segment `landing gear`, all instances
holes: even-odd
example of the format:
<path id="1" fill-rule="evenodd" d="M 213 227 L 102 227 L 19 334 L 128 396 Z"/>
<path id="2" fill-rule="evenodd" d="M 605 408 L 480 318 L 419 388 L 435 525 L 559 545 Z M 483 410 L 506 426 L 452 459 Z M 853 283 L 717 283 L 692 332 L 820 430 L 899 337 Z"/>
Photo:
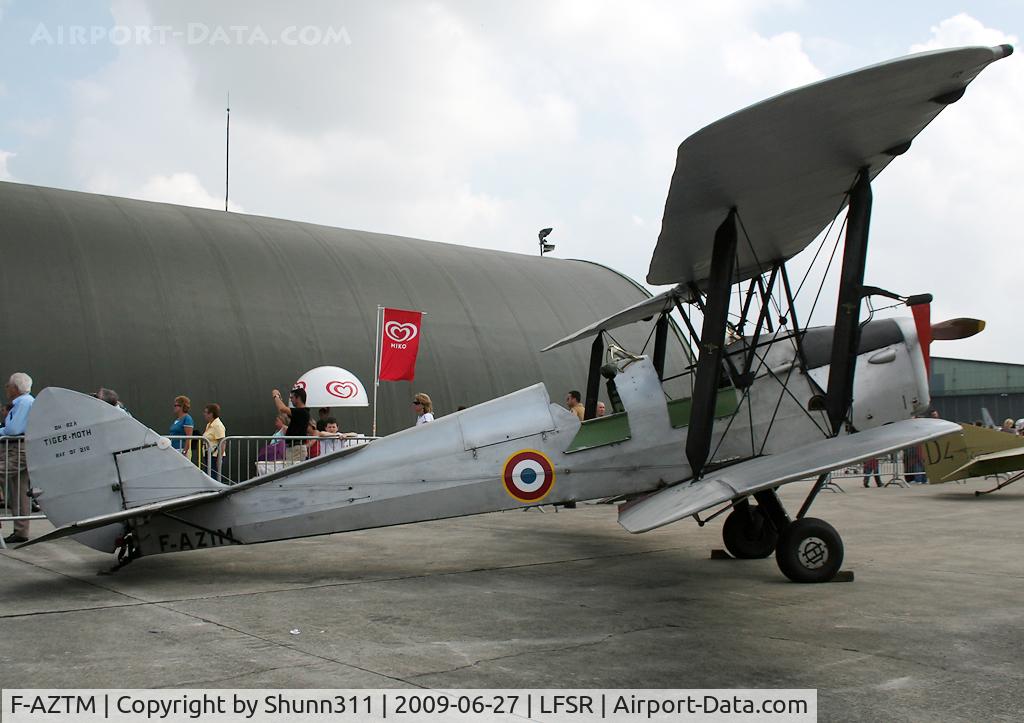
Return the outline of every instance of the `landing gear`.
<path id="1" fill-rule="evenodd" d="M 117 539 L 115 552 L 117 556 L 117 564 L 107 570 L 101 571 L 97 574 L 104 575 L 109 575 L 114 573 L 129 564 L 142 555 L 135 543 L 134 532 L 128 532 L 123 536 Z"/>
<path id="2" fill-rule="evenodd" d="M 746 499 L 736 503 L 733 510 L 726 519 L 723 526 L 723 541 L 728 552 L 734 557 L 740 559 L 761 559 L 769 557 L 776 548 L 778 533 L 761 506 L 752 506 Z"/>
<path id="3" fill-rule="evenodd" d="M 770 529 L 777 563 L 781 572 L 794 583 L 817 583 L 831 581 L 839 571 L 843 562 L 844 550 L 842 541 L 837 531 L 828 523 L 820 519 L 805 517 L 815 498 L 828 481 L 828 474 L 822 474 L 810 491 L 795 519 L 791 520 L 773 488 L 753 493 L 758 505 L 753 508 L 747 500 L 738 501 L 723 528 L 727 548 L 734 556 L 741 557 L 730 545 L 730 536 L 744 538 L 730 529 L 730 520 L 736 517 L 733 525 L 740 530 L 744 529 L 741 513 L 746 512 L 750 516 L 756 515 L 764 521 L 763 528 Z M 770 551 L 760 557 L 767 557 Z"/>
<path id="4" fill-rule="evenodd" d="M 776 553 L 776 561 L 783 574 L 794 582 L 807 583 L 827 582 L 833 579 L 842 565 L 844 550 L 840 536 L 832 526 L 823 520 L 812 518 L 802 518 L 791 522 L 783 531 L 779 537 Z"/>

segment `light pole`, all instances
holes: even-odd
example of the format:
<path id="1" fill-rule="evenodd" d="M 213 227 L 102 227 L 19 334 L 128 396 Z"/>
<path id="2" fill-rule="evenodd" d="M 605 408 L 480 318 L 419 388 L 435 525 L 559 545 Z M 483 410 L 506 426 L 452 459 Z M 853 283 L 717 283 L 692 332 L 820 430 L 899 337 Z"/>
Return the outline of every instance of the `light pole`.
<path id="1" fill-rule="evenodd" d="M 555 244 L 546 242 L 546 239 L 554 229 L 551 228 L 544 228 L 539 231 L 538 235 L 540 252 L 541 258 L 545 253 L 553 251 L 555 248 Z"/>

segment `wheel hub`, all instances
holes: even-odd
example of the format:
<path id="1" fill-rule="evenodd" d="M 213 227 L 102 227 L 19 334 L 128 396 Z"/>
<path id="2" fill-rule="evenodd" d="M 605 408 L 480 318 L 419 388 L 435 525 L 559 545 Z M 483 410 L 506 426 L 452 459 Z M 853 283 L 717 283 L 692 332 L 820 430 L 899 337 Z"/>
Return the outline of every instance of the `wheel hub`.
<path id="1" fill-rule="evenodd" d="M 817 569 L 823 567 L 827 562 L 829 558 L 829 553 L 827 544 L 820 538 L 816 537 L 807 537 L 799 543 L 797 550 L 797 557 L 801 564 L 808 569 Z"/>

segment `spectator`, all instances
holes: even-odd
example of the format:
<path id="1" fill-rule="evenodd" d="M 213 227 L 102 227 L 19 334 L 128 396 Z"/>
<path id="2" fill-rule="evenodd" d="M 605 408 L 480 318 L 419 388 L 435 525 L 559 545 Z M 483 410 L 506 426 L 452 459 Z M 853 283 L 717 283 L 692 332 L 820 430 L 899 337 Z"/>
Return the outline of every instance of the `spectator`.
<path id="1" fill-rule="evenodd" d="M 330 409 L 326 407 L 320 407 L 318 410 L 318 418 L 316 424 L 316 428 L 318 432 L 325 431 L 326 429 L 326 421 L 330 415 Z"/>
<path id="2" fill-rule="evenodd" d="M 566 399 L 566 406 L 570 411 L 574 413 L 581 422 L 584 420 L 585 413 L 585 409 L 581 402 L 581 393 L 577 390 L 573 390 L 568 392 Z"/>
<path id="3" fill-rule="evenodd" d="M 306 456 L 310 459 L 320 456 L 320 439 L 311 439 L 314 437 L 318 437 L 319 433 L 317 428 L 317 424 L 310 420 L 307 430 L 307 436 L 311 438 L 305 441 L 308 451 Z"/>
<path id="4" fill-rule="evenodd" d="M 1000 431 L 1009 433 L 1016 434 L 1016 431 L 1014 426 L 1015 424 L 1014 420 L 1010 418 L 1006 418 L 1003 423 Z"/>
<path id="5" fill-rule="evenodd" d="M 118 408 L 121 411 L 130 416 L 131 416 L 126 407 L 122 404 L 116 391 L 108 388 L 101 387 L 95 394 L 96 398 Z"/>
<path id="6" fill-rule="evenodd" d="M 13 438 L 25 436 L 30 409 L 35 401 L 31 394 L 32 378 L 22 372 L 13 373 L 4 387 L 10 404 L 10 410 L 5 416 L 0 431 L 0 438 L 4 438 L 4 487 L 15 499 L 13 510 L 16 516 L 30 514 L 31 502 L 29 495 L 30 483 L 23 440 Z M 14 520 L 14 532 L 4 539 L 5 543 L 17 543 L 26 542 L 29 538 L 29 519 Z"/>
<path id="7" fill-rule="evenodd" d="M 225 454 L 224 443 L 226 431 L 220 416 L 221 409 L 218 403 L 209 403 L 204 408 L 204 414 L 206 425 L 202 436 L 207 441 L 207 454 L 203 464 L 205 472 L 216 481 L 222 481 L 223 467 L 223 458 Z M 206 459 L 210 460 L 208 465 Z"/>
<path id="8" fill-rule="evenodd" d="M 922 446 L 914 446 L 903 449 L 904 473 L 904 479 L 911 484 L 929 484 L 925 471 L 923 460 Z"/>
<path id="9" fill-rule="evenodd" d="M 863 485 L 865 488 L 869 487 L 870 477 L 873 475 L 875 479 L 876 487 L 883 487 L 882 479 L 881 479 L 879 467 L 879 460 L 875 458 L 863 461 Z"/>
<path id="10" fill-rule="evenodd" d="M 194 421 L 189 413 L 191 403 L 189 398 L 185 396 L 176 396 L 173 407 L 175 416 L 168 433 L 172 437 L 179 437 L 179 439 L 172 439 L 172 446 L 188 458 L 191 453 L 191 440 L 187 438 L 192 436 L 194 428 Z M 180 437 L 187 437 L 181 440 Z"/>
<path id="11" fill-rule="evenodd" d="M 424 393 L 417 393 L 412 403 L 414 410 L 417 414 L 416 426 L 428 423 L 434 421 L 434 416 L 432 413 L 432 402 L 429 396 Z"/>
<path id="12" fill-rule="evenodd" d="M 345 438 L 357 437 L 361 436 L 355 432 L 340 432 L 336 418 L 328 416 L 325 420 L 325 430 L 318 433 L 321 439 L 319 441 L 320 448 L 319 452 L 321 456 L 327 455 L 341 450 L 355 444 Z"/>
<path id="13" fill-rule="evenodd" d="M 606 404 L 602 401 L 598 401 L 596 407 L 596 417 L 602 417 L 606 415 Z"/>
<path id="14" fill-rule="evenodd" d="M 272 441 L 260 448 L 257 454 L 257 461 L 280 461 L 285 459 L 286 455 L 286 445 L 285 440 L 281 439 L 285 434 L 289 419 L 286 415 L 278 414 L 274 418 L 275 430 L 272 436 Z"/>
<path id="15" fill-rule="evenodd" d="M 289 394 L 291 407 L 284 404 L 279 389 L 272 390 L 272 397 L 279 413 L 287 416 L 289 420 L 285 436 L 290 437 L 307 437 L 310 424 L 310 413 L 305 404 L 307 396 L 305 390 L 300 387 L 294 387 Z M 286 441 L 287 448 L 287 460 L 293 462 L 300 462 L 307 459 L 309 450 L 304 440 L 298 439 L 290 439 Z"/>

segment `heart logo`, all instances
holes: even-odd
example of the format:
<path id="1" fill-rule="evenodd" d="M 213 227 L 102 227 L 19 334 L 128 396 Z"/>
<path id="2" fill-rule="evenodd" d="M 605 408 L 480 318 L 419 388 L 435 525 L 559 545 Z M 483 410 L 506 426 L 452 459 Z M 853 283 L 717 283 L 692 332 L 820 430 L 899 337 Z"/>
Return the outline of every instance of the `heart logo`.
<path id="1" fill-rule="evenodd" d="M 350 381 L 331 381 L 326 384 L 326 391 L 333 396 L 343 399 L 349 399 L 356 396 L 359 390 L 356 384 Z"/>
<path id="2" fill-rule="evenodd" d="M 411 323 L 402 323 L 395 321 L 390 321 L 385 324 L 385 333 L 388 338 L 397 343 L 402 343 L 410 341 L 418 335 L 418 329 L 416 325 Z"/>
<path id="3" fill-rule="evenodd" d="M 293 388 L 300 388 L 304 390 L 308 387 L 307 386 L 306 381 L 302 380 L 298 380 L 293 386 Z"/>

